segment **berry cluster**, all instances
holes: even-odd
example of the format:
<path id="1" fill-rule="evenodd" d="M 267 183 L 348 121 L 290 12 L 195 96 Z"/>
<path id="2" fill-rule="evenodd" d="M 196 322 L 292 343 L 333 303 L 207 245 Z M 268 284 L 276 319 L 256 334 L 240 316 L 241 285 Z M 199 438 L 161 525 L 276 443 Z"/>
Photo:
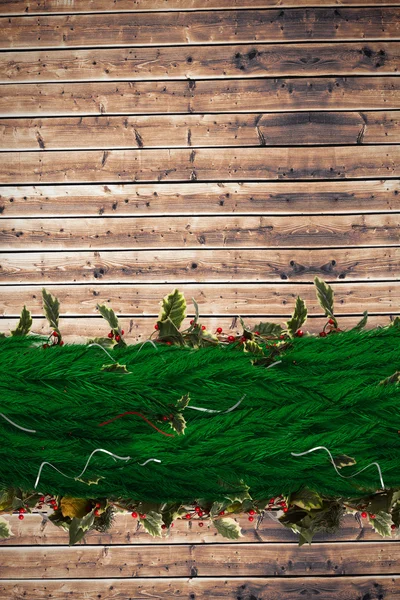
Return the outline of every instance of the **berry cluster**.
<path id="1" fill-rule="evenodd" d="M 53 331 L 48 338 L 46 343 L 43 344 L 43 348 L 47 348 L 51 346 L 63 346 L 65 342 L 61 339 L 61 335 L 57 331 Z"/>
<path id="2" fill-rule="evenodd" d="M 108 338 L 111 339 L 116 339 L 114 340 L 118 343 L 121 341 L 122 337 L 124 334 L 125 333 L 124 330 L 119 330 L 121 331 L 115 330 L 111 330 L 108 335 Z"/>
<path id="3" fill-rule="evenodd" d="M 326 337 L 328 334 L 333 333 L 339 332 L 343 331 L 340 328 L 336 327 L 336 323 L 334 319 L 330 318 L 329 319 L 326 323 L 323 329 L 319 334 L 319 337 Z"/>

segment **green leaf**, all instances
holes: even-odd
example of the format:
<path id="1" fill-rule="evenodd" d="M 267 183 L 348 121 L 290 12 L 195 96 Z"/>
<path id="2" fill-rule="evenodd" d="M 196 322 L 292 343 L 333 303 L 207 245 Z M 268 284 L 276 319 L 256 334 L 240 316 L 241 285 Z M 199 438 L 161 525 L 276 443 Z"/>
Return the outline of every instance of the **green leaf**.
<path id="1" fill-rule="evenodd" d="M 111 329 L 120 331 L 119 330 L 119 325 L 118 318 L 115 313 L 113 309 L 108 307 L 105 304 L 101 305 L 97 304 L 96 308 L 98 309 L 102 317 L 107 321 L 111 328 Z"/>
<path id="2" fill-rule="evenodd" d="M 264 352 L 262 347 L 255 341 L 251 340 L 247 340 L 244 344 L 244 352 L 252 353 L 253 354 L 259 356 L 264 356 Z"/>
<path id="3" fill-rule="evenodd" d="M 171 320 L 169 317 L 163 321 L 157 321 L 159 334 L 159 338 L 170 338 L 170 340 L 175 341 L 183 342 L 183 337 L 179 330 Z"/>
<path id="4" fill-rule="evenodd" d="M 182 414 L 180 413 L 175 414 L 170 422 L 171 427 L 178 433 L 178 435 L 184 434 L 184 431 L 186 427 L 186 422 Z"/>
<path id="5" fill-rule="evenodd" d="M 167 503 L 162 506 L 162 521 L 168 528 L 174 520 L 178 515 L 180 511 L 181 507 L 181 503 L 175 502 L 177 503 Z"/>
<path id="6" fill-rule="evenodd" d="M 390 326 L 395 327 L 400 329 L 400 318 L 398 315 L 392 322 Z"/>
<path id="7" fill-rule="evenodd" d="M 94 509 L 85 516 L 86 517 L 80 518 L 73 518 L 69 527 L 69 545 L 73 545 L 82 540 L 86 533 L 92 527 L 95 518 L 94 513 Z"/>
<path id="8" fill-rule="evenodd" d="M 0 539 L 10 538 L 13 534 L 14 535 L 11 530 L 9 523 L 5 518 L 1 517 L 0 518 Z"/>
<path id="9" fill-rule="evenodd" d="M 357 323 L 355 327 L 350 330 L 352 331 L 359 331 L 365 327 L 367 323 L 368 317 L 368 311 L 365 311 L 364 310 L 362 319 Z"/>
<path id="10" fill-rule="evenodd" d="M 184 296 L 178 289 L 174 289 L 169 295 L 165 296 L 161 302 L 161 310 L 159 315 L 158 320 L 162 322 L 168 319 L 174 324 L 178 330 L 182 322 L 186 316 L 186 301 Z"/>
<path id="11" fill-rule="evenodd" d="M 253 332 L 259 332 L 260 335 L 270 336 L 277 337 L 281 335 L 284 330 L 280 325 L 273 323 L 265 322 L 261 322 L 253 328 Z"/>
<path id="12" fill-rule="evenodd" d="M 355 459 L 344 454 L 340 455 L 338 455 L 333 458 L 333 461 L 338 469 L 342 468 L 346 466 L 350 466 L 356 464 L 356 460 Z"/>
<path id="13" fill-rule="evenodd" d="M 104 348 L 113 348 L 116 343 L 113 337 L 112 339 L 111 339 L 107 337 L 98 337 L 96 338 L 90 339 L 88 340 L 88 344 L 97 344 L 103 347 Z"/>
<path id="14" fill-rule="evenodd" d="M 101 371 L 110 372 L 114 372 L 128 374 L 129 372 L 127 369 L 126 365 L 122 365 L 117 362 L 116 363 L 106 364 L 101 367 Z"/>
<path id="15" fill-rule="evenodd" d="M 12 336 L 26 336 L 29 332 L 32 325 L 32 320 L 30 311 L 26 309 L 25 304 L 22 310 L 19 321 L 17 326 L 15 330 L 11 331 Z"/>
<path id="16" fill-rule="evenodd" d="M 154 511 L 150 511 L 146 516 L 145 520 L 141 518 L 140 521 L 143 525 L 146 530 L 154 537 L 161 537 L 162 535 L 161 531 L 161 526 L 163 522 L 162 515 Z"/>
<path id="17" fill-rule="evenodd" d="M 332 287 L 324 282 L 321 278 L 315 277 L 314 282 L 316 287 L 317 297 L 320 305 L 324 311 L 325 315 L 328 316 L 334 320 L 335 327 L 337 327 L 337 322 L 335 318 L 333 313 L 334 307 L 334 293 Z"/>
<path id="18" fill-rule="evenodd" d="M 201 340 L 207 343 L 214 345 L 219 343 L 218 337 L 214 334 L 211 332 L 207 330 L 200 330 L 200 336 Z"/>
<path id="19" fill-rule="evenodd" d="M 226 494 L 226 498 L 232 502 L 233 503 L 238 502 L 242 502 L 246 499 L 251 499 L 249 492 L 250 487 L 243 482 L 241 479 L 240 484 L 242 489 L 239 489 L 241 490 Z"/>
<path id="20" fill-rule="evenodd" d="M 225 501 L 220 502 L 218 501 L 214 502 L 210 508 L 210 514 L 211 518 L 217 517 L 221 511 L 223 511 L 227 509 L 230 504 L 230 500 L 226 499 Z"/>
<path id="21" fill-rule="evenodd" d="M 298 507 L 305 510 L 318 509 L 322 508 L 323 504 L 323 500 L 321 496 L 317 493 L 308 489 L 304 489 L 300 491 L 291 494 L 290 499 L 290 503 L 294 504 Z"/>
<path id="22" fill-rule="evenodd" d="M 51 293 L 47 292 L 45 288 L 42 289 L 43 304 L 45 315 L 50 325 L 53 329 L 59 333 L 59 311 L 60 305 L 58 299 L 54 297 Z"/>
<path id="23" fill-rule="evenodd" d="M 383 537 L 391 537 L 392 535 L 391 525 L 393 524 L 392 516 L 388 513 L 383 511 L 379 511 L 376 515 L 374 519 L 369 519 L 369 520 L 373 527 L 375 531 Z"/>
<path id="24" fill-rule="evenodd" d="M 189 393 L 188 393 L 184 395 L 177 401 L 177 405 L 176 405 L 179 410 L 182 410 L 186 408 L 190 401 L 190 397 Z"/>
<path id="25" fill-rule="evenodd" d="M 290 320 L 286 323 L 288 331 L 291 336 L 294 336 L 299 328 L 304 324 L 307 318 L 307 309 L 304 301 L 298 296 L 296 300 L 296 303 L 294 311 Z"/>
<path id="26" fill-rule="evenodd" d="M 192 296 L 192 301 L 195 308 L 195 316 L 194 320 L 196 324 L 197 323 L 199 318 L 199 308 L 197 303 L 193 297 Z"/>
<path id="27" fill-rule="evenodd" d="M 71 519 L 75 517 L 79 519 L 84 517 L 90 510 L 90 504 L 88 500 L 83 498 L 77 498 L 64 496 L 60 502 L 60 507 L 63 517 L 70 517 Z"/>
<path id="28" fill-rule="evenodd" d="M 397 371 L 392 375 L 379 382 L 379 385 L 386 385 L 395 383 L 395 384 L 399 383 L 400 379 L 400 371 Z"/>
<path id="29" fill-rule="evenodd" d="M 230 518 L 223 518 L 219 519 L 215 519 L 212 521 L 214 525 L 217 530 L 223 537 L 234 540 L 239 539 L 242 535 L 240 526 L 234 519 Z"/>

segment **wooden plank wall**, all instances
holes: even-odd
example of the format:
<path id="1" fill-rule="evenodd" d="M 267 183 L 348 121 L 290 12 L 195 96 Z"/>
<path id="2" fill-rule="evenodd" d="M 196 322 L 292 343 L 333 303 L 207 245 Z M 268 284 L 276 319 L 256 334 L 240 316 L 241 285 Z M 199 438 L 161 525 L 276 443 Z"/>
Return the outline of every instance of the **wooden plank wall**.
<path id="1" fill-rule="evenodd" d="M 355 325 L 365 308 L 370 312 L 370 326 L 384 324 L 399 313 L 400 115 L 400 2 L 375 0 L 0 0 L 0 288 L 0 331 L 13 327 L 24 302 L 34 313 L 34 331 L 46 331 L 39 294 L 43 285 L 59 297 L 62 307 L 61 328 L 68 341 L 106 333 L 109 327 L 96 315 L 95 303 L 110 303 L 119 314 L 129 341 L 146 338 L 152 332 L 160 298 L 176 286 L 198 301 L 206 326 L 236 330 L 235 314 L 253 324 L 261 319 L 287 320 L 299 291 L 310 309 L 309 330 L 318 332 L 323 322 L 311 282 L 316 274 L 333 284 L 341 327 Z M 66 534 L 47 524 L 43 529 L 39 515 L 29 515 L 22 521 L 10 515 L 15 537 L 0 544 L 0 600 L 170 598 L 260 600 L 296 599 L 345 600 L 385 600 L 400 597 L 400 558 L 398 541 L 382 539 L 349 515 L 339 536 L 318 538 L 314 547 L 298 548 L 294 537 L 267 515 L 256 531 L 245 516 L 239 518 L 245 536 L 233 544 L 194 522 L 179 523 L 161 539 L 151 540 L 130 516 L 119 516 L 111 534 L 91 534 L 86 544 L 68 549 Z"/>

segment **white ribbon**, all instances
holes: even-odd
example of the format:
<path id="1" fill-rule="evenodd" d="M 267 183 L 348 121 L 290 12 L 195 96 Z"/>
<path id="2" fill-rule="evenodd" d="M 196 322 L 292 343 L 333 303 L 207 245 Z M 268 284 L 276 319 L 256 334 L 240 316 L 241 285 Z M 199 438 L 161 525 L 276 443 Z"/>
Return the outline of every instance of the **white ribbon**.
<path id="1" fill-rule="evenodd" d="M 245 398 L 246 394 L 244 394 L 240 400 L 233 406 L 232 407 L 225 411 L 211 409 L 207 409 L 199 407 L 191 406 L 189 405 L 184 408 L 189 408 L 200 411 L 204 412 L 213 413 L 222 413 L 224 414 L 232 411 L 239 406 L 243 399 Z"/>
<path id="2" fill-rule="evenodd" d="M 2 413 L 0 413 L 1 418 L 2 417 L 11 424 L 17 428 L 23 431 L 34 433 L 36 433 L 36 430 L 28 429 L 18 425 L 12 421 L 5 415 Z"/>
<path id="3" fill-rule="evenodd" d="M 290 453 L 294 456 L 302 456 L 317 450 L 325 450 L 329 455 L 332 464 L 335 470 L 339 476 L 346 479 L 348 478 L 352 478 L 359 474 L 371 466 L 375 465 L 378 470 L 382 489 L 385 489 L 385 487 L 382 476 L 381 468 L 377 462 L 373 462 L 368 465 L 353 475 L 345 476 L 340 473 L 337 468 L 332 455 L 330 451 L 325 447 L 319 446 L 302 453 Z"/>

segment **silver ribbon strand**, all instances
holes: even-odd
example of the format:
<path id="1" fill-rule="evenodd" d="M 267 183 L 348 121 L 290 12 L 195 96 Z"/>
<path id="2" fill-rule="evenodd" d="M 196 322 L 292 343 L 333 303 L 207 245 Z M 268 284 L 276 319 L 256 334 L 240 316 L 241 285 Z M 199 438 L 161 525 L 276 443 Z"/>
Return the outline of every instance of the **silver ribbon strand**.
<path id="1" fill-rule="evenodd" d="M 213 413 L 222 413 L 224 414 L 232 411 L 239 406 L 242 401 L 246 396 L 246 394 L 244 394 L 240 400 L 233 406 L 227 410 L 223 411 L 219 410 L 200 408 L 202 407 L 189 406 L 191 405 L 186 406 L 186 410 L 188 408 L 204 412 Z"/>
<path id="2" fill-rule="evenodd" d="M 131 459 L 131 457 L 121 457 L 109 451 L 104 449 L 98 448 L 93 451 L 90 455 L 88 459 L 84 468 L 80 474 L 75 477 L 69 476 L 63 473 L 56 467 L 47 461 L 42 463 L 40 466 L 37 478 L 34 487 L 35 490 L 39 482 L 42 470 L 45 465 L 48 465 L 55 470 L 65 477 L 72 479 L 77 480 L 84 474 L 89 464 L 91 459 L 96 452 L 102 452 L 107 454 L 111 456 L 114 460 L 117 459 L 126 461 Z M 158 462 L 162 462 L 157 459 L 149 459 L 139 466 L 143 466 L 151 461 Z"/>
<path id="3" fill-rule="evenodd" d="M 352 475 L 346 476 L 342 475 L 338 470 L 335 463 L 332 455 L 330 451 L 326 447 L 322 446 L 319 446 L 302 453 L 291 453 L 292 455 L 297 457 L 306 455 L 307 454 L 319 450 L 325 450 L 329 454 L 330 460 L 335 470 L 339 476 L 346 479 L 354 477 L 370 467 L 374 465 L 377 467 L 379 474 L 380 479 L 381 487 L 384 491 L 385 487 L 383 480 L 381 469 L 377 462 L 373 462 L 368 465 L 362 469 Z"/>
<path id="4" fill-rule="evenodd" d="M 17 424 L 11 420 L 5 415 L 2 413 L 0 413 L 1 418 L 2 417 L 11 424 L 15 427 L 23 431 L 27 432 L 36 433 L 36 430 L 28 429 L 21 426 Z"/>

